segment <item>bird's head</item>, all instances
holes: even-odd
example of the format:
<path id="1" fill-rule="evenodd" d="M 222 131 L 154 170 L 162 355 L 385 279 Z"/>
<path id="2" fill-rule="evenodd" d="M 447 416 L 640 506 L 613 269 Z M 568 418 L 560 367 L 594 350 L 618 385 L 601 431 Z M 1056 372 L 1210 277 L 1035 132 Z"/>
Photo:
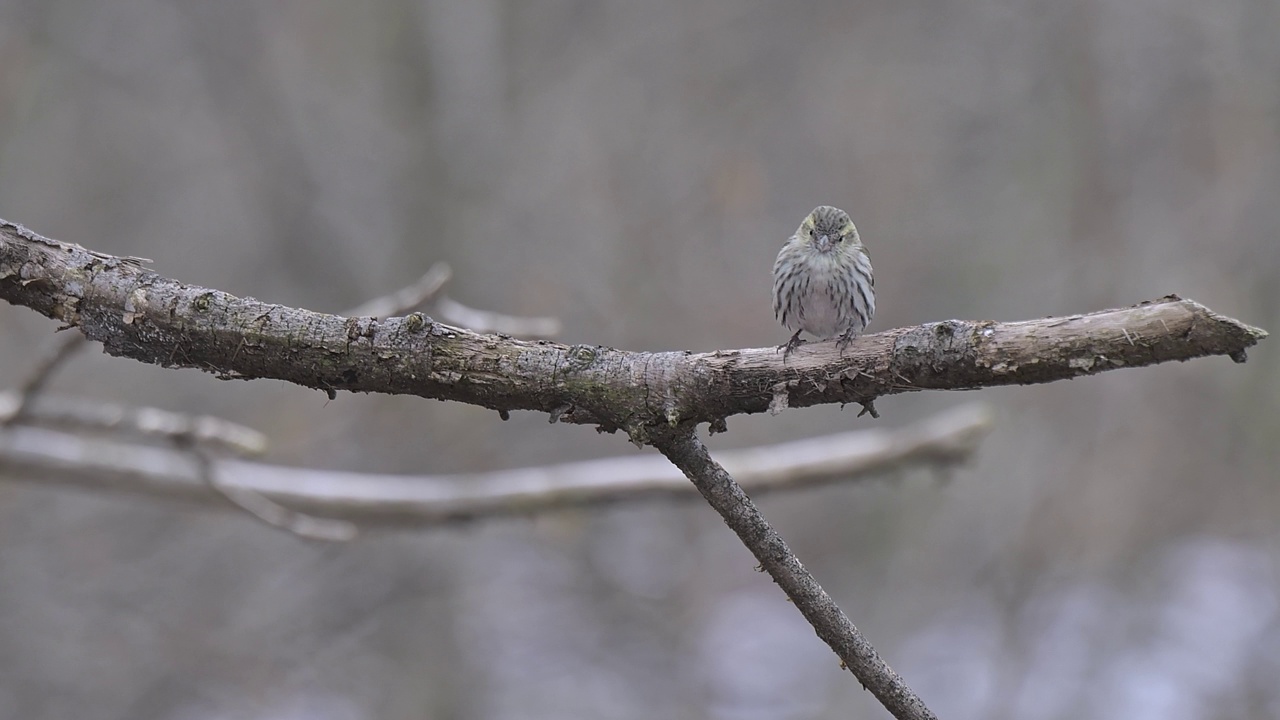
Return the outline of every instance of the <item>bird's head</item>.
<path id="1" fill-rule="evenodd" d="M 830 206 L 818 206 L 803 221 L 798 232 L 801 241 L 820 253 L 837 252 L 848 252 L 861 245 L 858 233 L 848 214 L 837 208 Z"/>

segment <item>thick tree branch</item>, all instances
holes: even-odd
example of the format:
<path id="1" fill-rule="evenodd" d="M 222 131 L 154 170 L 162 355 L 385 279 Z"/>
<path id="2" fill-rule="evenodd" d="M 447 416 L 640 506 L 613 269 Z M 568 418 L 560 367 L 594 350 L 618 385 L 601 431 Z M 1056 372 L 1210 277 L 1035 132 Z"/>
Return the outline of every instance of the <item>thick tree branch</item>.
<path id="1" fill-rule="evenodd" d="M 1245 351 L 1267 333 L 1173 296 L 1128 308 L 1011 323 L 943 321 L 860 337 L 841 357 L 832 342 L 803 346 L 786 359 L 772 348 L 718 351 L 643 353 L 478 334 L 439 323 L 417 313 L 401 318 L 347 318 L 271 304 L 181 283 L 144 270 L 134 258 L 115 258 L 41 236 L 0 220 L 0 297 L 80 328 L 109 353 L 167 367 L 196 367 L 229 378 L 276 378 L 323 390 L 407 394 L 479 405 L 500 411 L 531 410 L 550 413 L 552 419 L 628 431 L 637 442 L 645 442 L 650 427 L 708 421 L 716 428 L 730 415 L 830 403 L 863 403 L 883 395 L 928 389 L 970 389 L 987 386 L 1048 382 L 1115 369 L 1220 354 L 1243 362 Z"/>
<path id="2" fill-rule="evenodd" d="M 533 513 L 602 503 L 694 495 L 694 488 L 681 472 L 657 455 L 628 456 L 480 473 L 439 476 L 387 475 L 289 467 L 221 458 L 210 460 L 219 488 L 211 487 L 198 461 L 188 451 L 31 427 L 0 428 L 0 473 L 15 480 L 51 486 L 78 486 L 101 492 L 125 492 L 226 507 L 221 491 L 251 491 L 292 510 L 369 526 L 421 527 L 443 522 Z M 916 468 L 951 467 L 969 458 L 991 427 L 990 411 L 980 405 L 964 405 L 902 428 L 861 430 L 777 444 L 718 452 L 717 457 L 755 494 L 853 481 Z M 174 415 L 155 409 L 89 405 L 44 397 L 31 409 L 30 423 L 73 429 L 117 429 L 131 418 Z M 195 428 L 227 425 L 214 439 L 225 445 L 229 436 L 257 435 L 251 430 L 210 418 L 164 422 L 166 426 Z M 17 402 L 14 394 L 0 394 L 0 417 Z"/>
<path id="3" fill-rule="evenodd" d="M 814 628 L 821 639 L 829 645 L 864 686 L 898 719 L 931 719 L 935 717 L 895 671 L 884 662 L 873 647 L 796 557 L 783 539 L 769 524 L 739 484 L 715 461 L 690 427 L 662 429 L 652 434 L 652 443 L 691 480 L 703 496 L 715 509 Z"/>

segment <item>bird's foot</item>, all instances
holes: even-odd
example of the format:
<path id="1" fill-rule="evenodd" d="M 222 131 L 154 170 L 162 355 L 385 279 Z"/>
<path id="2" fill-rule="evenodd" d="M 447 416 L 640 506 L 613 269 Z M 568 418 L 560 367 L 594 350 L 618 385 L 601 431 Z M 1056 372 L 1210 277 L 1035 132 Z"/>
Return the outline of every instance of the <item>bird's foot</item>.
<path id="1" fill-rule="evenodd" d="M 880 415 L 875 406 L 874 398 L 858 403 L 862 406 L 862 410 L 858 413 L 857 417 L 861 417 L 868 414 L 874 419 L 879 419 Z"/>
<path id="2" fill-rule="evenodd" d="M 857 336 L 858 335 L 852 327 L 840 335 L 837 340 L 837 346 L 840 357 L 843 357 L 845 351 Z"/>
<path id="3" fill-rule="evenodd" d="M 803 343 L 800 337 L 802 330 L 797 330 L 795 334 L 785 343 L 778 346 L 778 350 L 782 350 L 784 355 L 784 362 L 789 354 Z"/>

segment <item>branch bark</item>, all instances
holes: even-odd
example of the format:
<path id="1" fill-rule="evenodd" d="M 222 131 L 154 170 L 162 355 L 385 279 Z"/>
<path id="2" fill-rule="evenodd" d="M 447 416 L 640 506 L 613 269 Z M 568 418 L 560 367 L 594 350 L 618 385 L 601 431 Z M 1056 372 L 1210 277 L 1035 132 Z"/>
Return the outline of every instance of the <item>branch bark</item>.
<path id="1" fill-rule="evenodd" d="M 885 395 L 929 389 L 959 389 L 1048 382 L 1112 370 L 1211 355 L 1227 355 L 1238 361 L 1266 333 L 1174 295 L 1123 309 L 1010 323 L 949 320 L 860 337 L 841 357 L 832 341 L 804 346 L 785 359 L 774 348 L 689 352 L 635 352 L 479 334 L 436 322 L 418 312 L 402 318 L 343 317 L 265 303 L 206 288 L 186 285 L 145 270 L 136 258 L 117 258 L 46 238 L 0 220 L 0 297 L 77 327 L 111 354 L 167 367 L 195 367 L 228 378 L 274 378 L 326 391 L 381 392 L 463 402 L 506 412 L 520 409 L 547 412 L 554 421 L 593 424 L 606 431 L 625 430 L 641 444 L 651 427 L 708 421 L 717 430 L 730 415 L 830 403 L 864 403 Z"/>

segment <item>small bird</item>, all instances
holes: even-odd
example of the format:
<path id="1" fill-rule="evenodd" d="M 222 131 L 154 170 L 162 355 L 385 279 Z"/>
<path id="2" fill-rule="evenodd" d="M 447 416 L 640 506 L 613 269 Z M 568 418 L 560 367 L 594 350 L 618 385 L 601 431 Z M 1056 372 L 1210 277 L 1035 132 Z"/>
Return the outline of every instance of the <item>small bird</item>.
<path id="1" fill-rule="evenodd" d="M 841 352 L 866 328 L 875 311 L 874 278 L 869 256 L 849 215 L 836 207 L 819 206 L 806 216 L 795 233 L 784 245 L 778 255 L 773 268 L 773 304 L 775 316 L 787 329 L 796 331 L 788 342 L 778 347 L 784 350 L 784 357 L 801 344 L 800 335 L 804 331 L 823 339 L 839 336 L 838 345 Z"/>

